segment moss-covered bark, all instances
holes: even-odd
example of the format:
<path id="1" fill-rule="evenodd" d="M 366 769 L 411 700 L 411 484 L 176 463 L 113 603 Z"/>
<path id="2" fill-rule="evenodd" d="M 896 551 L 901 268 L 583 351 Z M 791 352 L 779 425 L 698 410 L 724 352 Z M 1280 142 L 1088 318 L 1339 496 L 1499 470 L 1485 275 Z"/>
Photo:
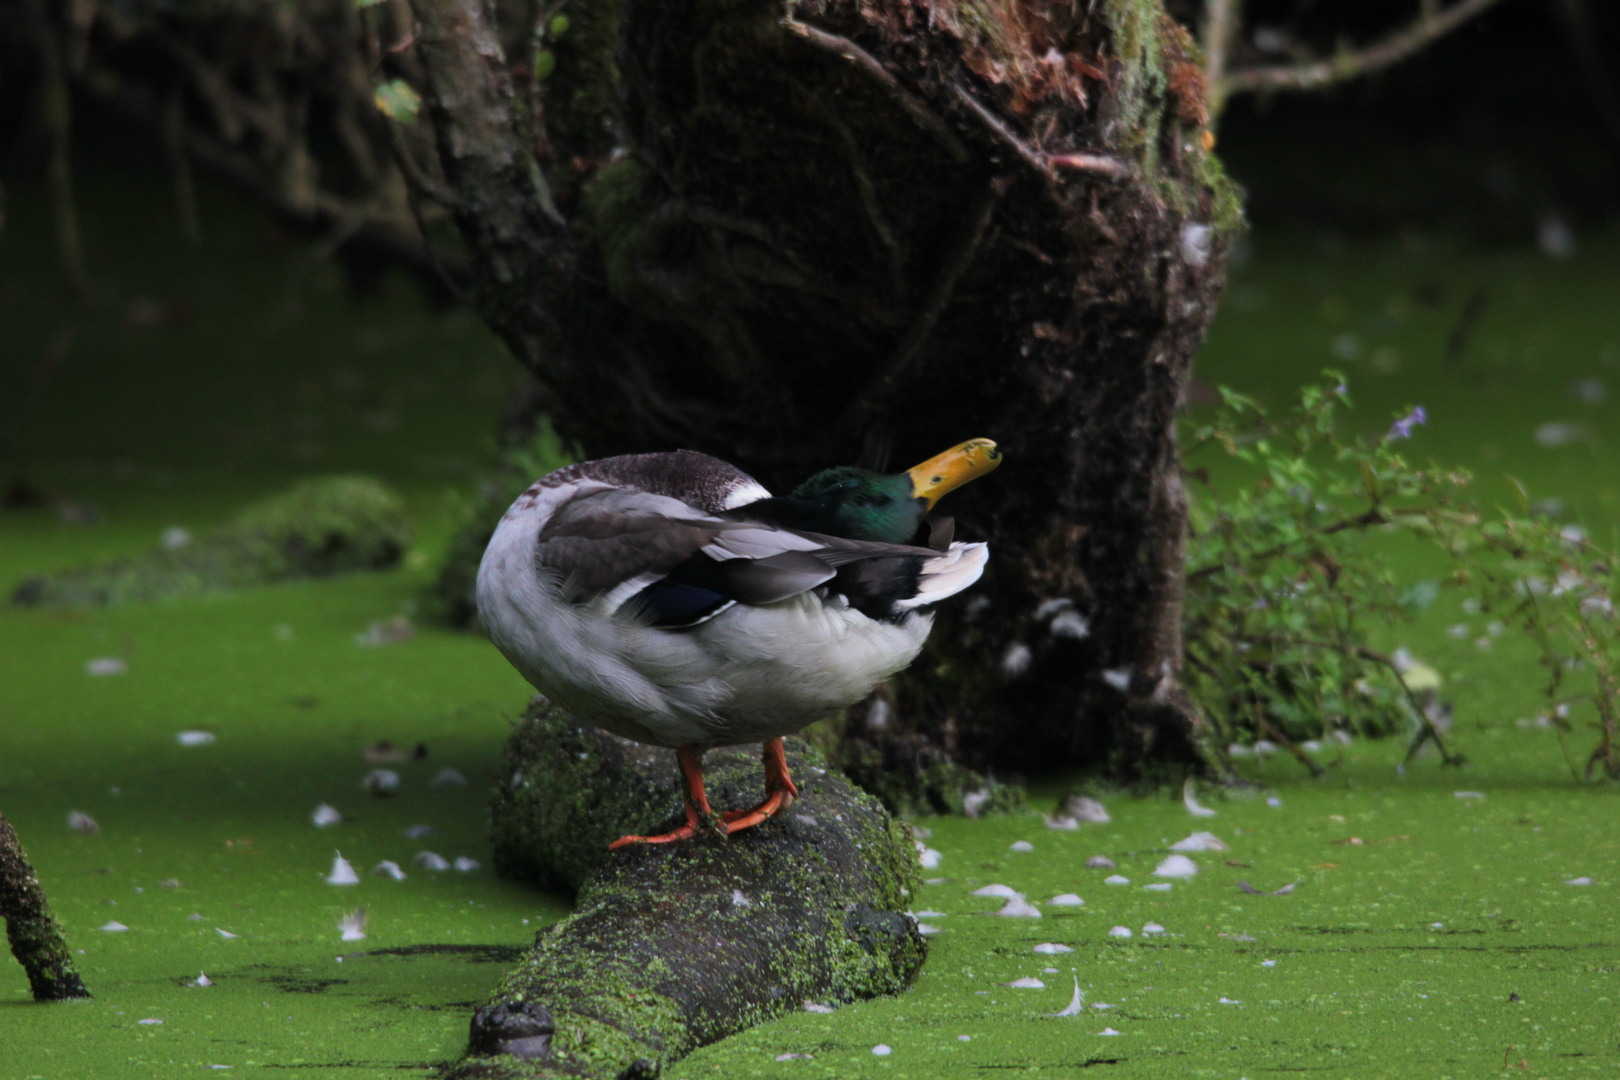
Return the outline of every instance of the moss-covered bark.
<path id="1" fill-rule="evenodd" d="M 16 606 L 88 607 L 187 595 L 290 580 L 393 567 L 411 544 L 411 531 L 399 498 L 385 486 L 364 476 L 314 478 L 246 508 L 230 525 L 181 547 L 156 549 L 139 557 L 24 580 L 10 600 Z"/>
<path id="2" fill-rule="evenodd" d="M 738 835 L 607 852 L 607 843 L 627 832 L 653 832 L 684 820 L 673 753 L 602 734 L 537 701 L 510 738 L 494 806 L 494 842 L 500 872 L 579 893 L 576 914 L 538 935 L 535 948 L 473 1020 L 469 1056 L 451 1074 L 458 1077 L 651 1077 L 692 1049 L 814 1001 L 832 1004 L 901 991 L 925 959 L 924 942 L 904 910 L 917 873 L 914 843 L 874 799 L 856 790 L 802 741 L 788 740 L 788 759 L 801 796 L 784 815 Z M 710 797 L 717 809 L 750 805 L 763 797 L 760 762 L 752 752 L 737 748 L 712 752 L 704 762 Z"/>
<path id="3" fill-rule="evenodd" d="M 38 880 L 22 849 L 14 828 L 0 814 L 0 918 L 5 921 L 11 952 L 27 973 L 34 1001 L 51 1001 L 90 997 L 73 964 L 71 954 Z"/>

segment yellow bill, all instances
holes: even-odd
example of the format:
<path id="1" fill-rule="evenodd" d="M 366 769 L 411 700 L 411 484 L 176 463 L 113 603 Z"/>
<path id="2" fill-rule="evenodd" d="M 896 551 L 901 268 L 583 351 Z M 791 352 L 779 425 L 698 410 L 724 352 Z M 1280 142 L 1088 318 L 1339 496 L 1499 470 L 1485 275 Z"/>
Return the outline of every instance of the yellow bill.
<path id="1" fill-rule="evenodd" d="M 913 497 L 925 500 L 929 509 L 944 495 L 970 481 L 991 472 L 1001 463 L 1002 455 L 993 440 L 980 438 L 966 441 L 918 465 L 907 472 L 912 482 Z"/>

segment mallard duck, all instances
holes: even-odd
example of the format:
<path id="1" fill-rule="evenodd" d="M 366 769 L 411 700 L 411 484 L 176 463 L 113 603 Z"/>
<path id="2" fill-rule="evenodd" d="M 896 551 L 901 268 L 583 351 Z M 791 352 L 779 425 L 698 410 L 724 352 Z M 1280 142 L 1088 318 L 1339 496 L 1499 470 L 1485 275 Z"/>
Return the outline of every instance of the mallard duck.
<path id="1" fill-rule="evenodd" d="M 706 828 L 729 834 L 754 826 L 790 805 L 797 793 L 785 761 L 782 737 L 861 698 L 916 658 L 934 622 L 931 606 L 966 589 L 980 577 L 987 558 L 987 544 L 953 542 L 951 521 L 927 516 L 940 497 L 1001 463 L 995 442 L 975 438 L 898 475 L 844 466 L 817 473 L 787 496 L 774 497 L 759 482 L 723 460 L 691 451 L 620 456 L 575 464 L 546 475 L 518 497 L 497 527 L 480 564 L 476 593 L 480 620 L 497 648 L 541 693 L 582 719 L 631 740 L 675 749 L 685 782 L 687 824 L 663 836 L 626 836 L 610 846 L 677 841 Z M 707 748 L 763 741 L 766 799 L 756 807 L 714 815 L 705 796 L 700 759 Z"/>

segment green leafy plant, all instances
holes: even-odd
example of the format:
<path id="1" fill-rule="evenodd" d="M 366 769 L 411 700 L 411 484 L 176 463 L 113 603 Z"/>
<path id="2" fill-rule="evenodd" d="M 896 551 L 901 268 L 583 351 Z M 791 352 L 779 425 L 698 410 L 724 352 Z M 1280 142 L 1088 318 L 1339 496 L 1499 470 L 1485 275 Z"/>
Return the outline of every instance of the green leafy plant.
<path id="1" fill-rule="evenodd" d="M 1463 761 L 1444 742 L 1449 707 L 1439 698 L 1437 673 L 1401 651 L 1386 655 L 1370 646 L 1368 627 L 1413 620 L 1448 587 L 1470 590 L 1469 604 L 1492 613 L 1536 643 L 1548 679 L 1540 722 L 1557 728 L 1573 773 L 1589 778 L 1598 768 L 1620 780 L 1616 695 L 1620 637 L 1610 594 L 1614 557 L 1591 543 L 1582 530 L 1532 515 L 1521 487 L 1519 511 L 1484 512 L 1468 499 L 1471 477 L 1466 471 L 1412 464 L 1405 453 L 1426 415 L 1421 406 L 1396 419 L 1382 438 L 1351 437 L 1342 430 L 1342 414 L 1352 406 L 1343 376 L 1329 371 L 1323 384 L 1306 387 L 1292 411 L 1274 418 L 1252 400 L 1225 389 L 1216 418 L 1193 427 L 1183 469 L 1194 481 L 1187 565 L 1186 686 L 1225 741 L 1244 746 L 1261 739 L 1283 746 L 1315 772 L 1320 768 L 1298 744 L 1336 736 L 1412 733 L 1409 757 L 1431 741 L 1448 764 Z M 1448 580 L 1400 581 L 1387 563 L 1388 533 L 1405 533 L 1437 546 L 1452 562 Z M 1570 756 L 1566 738 L 1580 710 L 1590 710 L 1600 740 L 1581 771 Z M 1226 495 L 1199 459 L 1223 453 L 1247 479 Z"/>

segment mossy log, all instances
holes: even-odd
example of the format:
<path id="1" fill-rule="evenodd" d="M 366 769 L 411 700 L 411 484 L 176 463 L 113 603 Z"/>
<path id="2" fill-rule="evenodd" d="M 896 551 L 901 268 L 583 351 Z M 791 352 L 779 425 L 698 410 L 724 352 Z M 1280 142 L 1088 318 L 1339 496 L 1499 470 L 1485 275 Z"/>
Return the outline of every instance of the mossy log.
<path id="1" fill-rule="evenodd" d="M 384 485 L 364 476 L 338 476 L 310 479 L 246 508 L 232 523 L 200 539 L 174 548 L 159 548 L 138 557 L 27 579 L 18 586 L 11 599 L 13 605 L 31 607 L 90 607 L 189 595 L 349 572 L 387 569 L 397 564 L 411 543 L 411 531 L 400 499 Z"/>
<path id="2" fill-rule="evenodd" d="M 0 918 L 5 921 L 11 951 L 26 972 L 35 1001 L 51 1001 L 91 997 L 77 972 L 60 927 L 50 908 L 38 879 L 23 851 L 14 828 L 0 814 Z"/>
<path id="3" fill-rule="evenodd" d="M 509 741 L 492 815 L 497 869 L 506 875 L 578 892 L 576 913 L 537 935 L 535 948 L 472 1020 L 469 1056 L 450 1071 L 452 1077 L 649 1077 L 701 1045 L 814 1002 L 833 1004 L 898 992 L 907 986 L 925 957 L 925 943 L 905 909 L 918 872 L 914 842 L 874 799 L 854 788 L 802 740 L 789 739 L 786 753 L 801 796 L 786 813 L 740 835 L 607 851 L 608 842 L 628 832 L 656 832 L 684 820 L 673 752 L 629 742 L 573 720 L 539 700 Z M 763 797 L 760 761 L 750 747 L 711 752 L 704 763 L 711 801 L 718 809 L 751 805 Z"/>

